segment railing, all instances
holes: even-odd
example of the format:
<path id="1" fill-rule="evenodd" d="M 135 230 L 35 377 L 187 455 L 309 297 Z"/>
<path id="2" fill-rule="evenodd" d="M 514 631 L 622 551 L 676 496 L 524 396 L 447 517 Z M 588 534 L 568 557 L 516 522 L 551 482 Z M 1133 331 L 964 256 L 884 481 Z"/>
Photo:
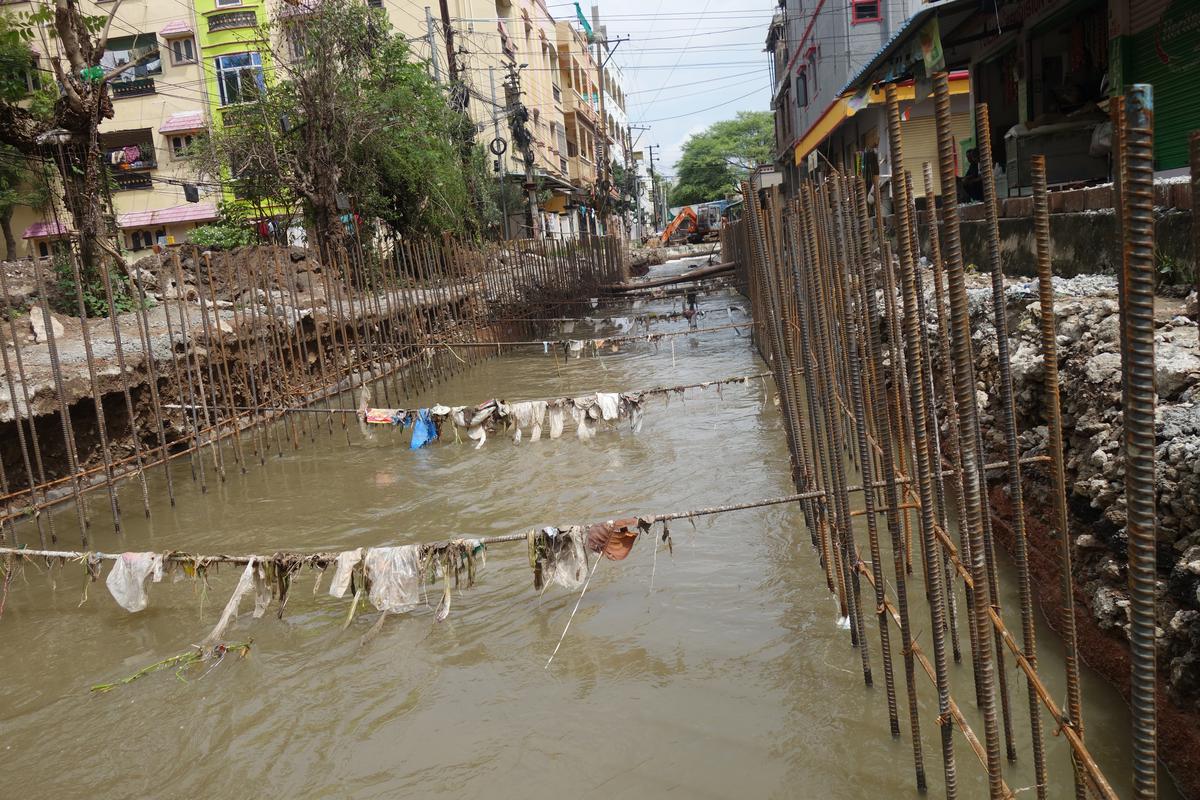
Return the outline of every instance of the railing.
<path id="1" fill-rule="evenodd" d="M 210 33 L 242 27 L 254 27 L 257 23 L 257 15 L 255 11 L 235 11 L 212 16 L 208 18 L 208 29 Z"/>
<path id="2" fill-rule="evenodd" d="M 112 95 L 114 99 L 147 95 L 156 93 L 155 81 L 152 77 L 139 79 L 111 82 Z"/>
<path id="3" fill-rule="evenodd" d="M 131 146 L 138 148 L 139 156 L 131 161 L 127 157 L 118 161 L 113 161 L 113 154 L 123 152 L 126 146 L 117 146 L 108 148 L 105 153 L 105 162 L 115 172 L 126 170 L 147 170 L 158 168 L 154 146 L 149 143 L 136 143 Z"/>
<path id="4" fill-rule="evenodd" d="M 153 188 L 153 181 L 150 175 L 144 172 L 113 172 L 112 177 L 114 185 L 114 191 L 124 191 L 149 189 Z"/>

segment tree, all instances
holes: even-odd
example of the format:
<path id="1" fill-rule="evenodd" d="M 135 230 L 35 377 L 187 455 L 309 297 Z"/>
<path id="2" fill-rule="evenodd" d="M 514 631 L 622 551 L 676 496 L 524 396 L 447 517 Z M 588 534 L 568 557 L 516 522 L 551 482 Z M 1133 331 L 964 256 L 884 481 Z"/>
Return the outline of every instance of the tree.
<path id="1" fill-rule="evenodd" d="M 326 0 L 319 4 L 297 5 L 298 11 L 283 11 L 261 35 L 275 74 L 251 94 L 237 118 L 198 143 L 195 164 L 201 175 L 230 181 L 237 197 L 252 204 L 263 217 L 268 210 L 302 206 L 320 246 L 337 243 L 348 233 L 342 217 L 352 212 L 366 219 L 380 218 L 401 231 L 464 230 L 469 220 L 470 199 L 457 145 L 466 137 L 473 137 L 474 130 L 461 114 L 452 110 L 421 64 L 411 59 L 406 40 L 391 29 L 384 12 L 351 0 Z"/>
<path id="2" fill-rule="evenodd" d="M 106 172 L 101 155 L 98 126 L 114 115 L 109 84 L 124 73 L 157 56 L 157 47 L 136 52 L 122 64 L 103 66 L 112 24 L 123 0 L 114 0 L 102 15 L 84 15 L 78 0 L 47 0 L 28 13 L 0 15 L 0 39 L 6 52 L 23 45 L 25 49 L 18 71 L 1 70 L 8 77 L 0 83 L 0 141 L 27 156 L 52 158 L 65 188 L 65 204 L 78 231 L 84 273 L 91 278 L 98 272 L 100 250 L 121 261 L 117 247 L 103 236 Z M 29 43 L 36 39 L 47 58 L 60 93 L 49 114 L 39 113 L 38 107 L 22 103 L 27 87 L 21 86 L 33 63 Z"/>
<path id="3" fill-rule="evenodd" d="M 677 166 L 677 180 L 669 198 L 673 206 L 692 204 L 718 199 L 728 192 L 737 191 L 738 185 L 756 165 L 771 162 L 774 137 L 774 120 L 771 112 L 739 112 L 736 118 L 715 123 L 702 132 L 691 136 L 684 144 L 682 156 Z"/>

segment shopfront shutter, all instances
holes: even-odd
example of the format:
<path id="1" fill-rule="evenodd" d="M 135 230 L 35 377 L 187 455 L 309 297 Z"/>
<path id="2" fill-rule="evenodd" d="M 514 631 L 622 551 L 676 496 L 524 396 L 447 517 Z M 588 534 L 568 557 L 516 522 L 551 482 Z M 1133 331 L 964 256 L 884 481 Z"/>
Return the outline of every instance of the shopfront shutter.
<path id="1" fill-rule="evenodd" d="M 1161 171 L 1188 166 L 1188 138 L 1191 131 L 1200 128 L 1200 4 L 1190 0 L 1175 0 L 1160 11 L 1155 22 L 1134 33 L 1128 47 L 1130 83 L 1148 83 L 1152 85 L 1155 105 L 1155 168 Z M 1139 5 L 1162 7 L 1161 0 L 1143 0 Z M 1134 11 L 1133 19 L 1147 19 Z"/>
<path id="2" fill-rule="evenodd" d="M 924 197 L 923 163 L 928 161 L 933 168 L 934 191 L 940 194 L 940 176 L 935 117 L 928 115 L 901 122 L 902 143 L 904 151 L 904 169 L 912 173 L 915 197 Z M 953 113 L 951 119 L 956 141 L 959 145 L 959 174 L 961 174 L 965 160 L 965 149 L 964 142 L 973 138 L 972 118 L 970 112 Z"/>

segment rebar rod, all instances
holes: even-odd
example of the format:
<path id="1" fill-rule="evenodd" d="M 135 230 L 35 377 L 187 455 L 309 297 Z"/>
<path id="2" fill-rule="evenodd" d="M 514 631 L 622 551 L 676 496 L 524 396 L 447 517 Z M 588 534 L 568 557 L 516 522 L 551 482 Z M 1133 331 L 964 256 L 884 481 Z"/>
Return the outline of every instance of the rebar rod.
<path id="1" fill-rule="evenodd" d="M 1131 704 L 1133 715 L 1133 754 L 1134 796 L 1140 800 L 1157 796 L 1156 663 L 1156 592 L 1157 570 L 1155 407 L 1154 246 L 1153 141 L 1154 107 L 1152 90 L 1149 84 L 1133 84 L 1126 95 L 1124 114 L 1122 193 L 1124 197 L 1122 220 L 1125 241 L 1124 280 L 1126 293 L 1122 323 L 1125 335 L 1122 351 L 1122 369 L 1127 389 L 1124 407 L 1124 454 L 1130 600 Z"/>
<path id="2" fill-rule="evenodd" d="M 892 157 L 897 170 L 892 191 L 899 189 L 899 197 L 894 204 L 898 215 L 898 244 L 904 317 L 905 355 L 908 367 L 909 412 L 911 416 L 921 508 L 919 518 L 924 551 L 925 579 L 930 608 L 931 632 L 941 725 L 943 762 L 948 800 L 957 796 L 957 783 L 952 734 L 948 721 L 950 693 L 945 644 L 944 591 L 941 559 L 937 557 L 934 533 L 934 472 L 939 466 L 931 463 L 927 441 L 929 424 L 926 414 L 924 370 L 921 343 L 922 323 L 917 310 L 914 255 L 912 251 L 912 222 L 906 184 L 900 169 L 904 162 L 898 94 L 894 82 L 885 86 L 888 120 L 888 131 Z"/>
<path id="3" fill-rule="evenodd" d="M 1039 291 L 1041 348 L 1043 360 L 1044 409 L 1047 422 L 1054 514 L 1052 527 L 1059 540 L 1059 563 L 1062 598 L 1059 617 L 1060 633 L 1063 643 L 1067 690 L 1067 708 L 1069 723 L 1082 739 L 1084 734 L 1075 612 L 1072 555 L 1073 546 L 1069 528 L 1064 461 L 1064 449 L 1059 382 L 1056 317 L 1051 269 L 1049 208 L 1044 155 L 1034 155 L 1030 161 L 1033 198 L 1033 212 Z M 1080 774 L 1080 767 L 1074 759 L 1076 798 L 1086 800 L 1086 787 Z"/>
<path id="4" fill-rule="evenodd" d="M 978 467 L 981 460 L 977 445 L 978 424 L 969 313 L 960 235 L 956 188 L 956 135 L 952 126 L 948 78 L 946 72 L 937 72 L 933 78 L 943 212 L 945 223 L 945 251 L 951 312 L 952 351 L 955 364 L 955 392 L 961 421 L 959 446 L 963 464 L 963 485 L 967 517 L 959 523 L 965 524 L 971 541 L 971 571 L 975 596 L 972 609 L 980 658 L 980 708 L 984 721 L 984 736 L 987 753 L 989 793 L 993 800 L 1002 796 L 1002 778 L 999 735 L 996 716 L 992 643 L 986 611 L 991 607 L 983 548 L 982 519 L 983 509 Z"/>

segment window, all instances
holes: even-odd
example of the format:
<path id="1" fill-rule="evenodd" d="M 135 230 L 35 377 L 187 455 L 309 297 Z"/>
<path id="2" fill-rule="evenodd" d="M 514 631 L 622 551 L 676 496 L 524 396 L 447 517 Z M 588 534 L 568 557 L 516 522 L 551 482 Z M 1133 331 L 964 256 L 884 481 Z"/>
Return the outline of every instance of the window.
<path id="1" fill-rule="evenodd" d="M 256 52 L 219 56 L 214 59 L 221 105 L 229 105 L 253 100 L 257 92 L 265 89 L 265 79 L 260 55 Z"/>
<path id="2" fill-rule="evenodd" d="M 25 82 L 27 90 L 31 93 L 37 92 L 41 89 L 42 85 L 39 60 L 37 56 L 32 56 L 29 70 L 25 73 Z"/>
<path id="3" fill-rule="evenodd" d="M 236 7 L 242 5 L 242 0 L 216 0 L 215 4 L 217 8 L 221 8 Z"/>
<path id="4" fill-rule="evenodd" d="M 796 91 L 797 103 L 799 107 L 805 107 L 809 104 L 808 85 L 808 79 L 807 70 L 802 69 L 798 75 L 796 81 Z"/>
<path id="5" fill-rule="evenodd" d="M 125 70 L 111 82 L 130 82 L 162 74 L 162 65 L 157 38 L 152 34 L 138 34 L 131 36 L 117 37 L 109 40 L 106 51 L 100 61 L 100 65 L 107 71 L 126 66 Z"/>
<path id="6" fill-rule="evenodd" d="M 171 149 L 172 158 L 180 159 L 189 157 L 188 149 L 193 144 L 193 136 L 190 134 L 175 135 L 170 137 Z"/>
<path id="7" fill-rule="evenodd" d="M 852 24 L 881 21 L 881 4 L 880 0 L 851 0 L 852 8 Z"/>
<path id="8" fill-rule="evenodd" d="M 161 229 L 156 234 L 148 230 L 135 231 L 130 235 L 131 250 L 149 249 L 157 243 L 166 245 L 166 234 L 165 229 Z"/>
<path id="9" fill-rule="evenodd" d="M 173 65 L 187 64 L 195 62 L 195 48 L 193 39 L 189 38 L 173 39 L 170 43 L 172 62 Z"/>

